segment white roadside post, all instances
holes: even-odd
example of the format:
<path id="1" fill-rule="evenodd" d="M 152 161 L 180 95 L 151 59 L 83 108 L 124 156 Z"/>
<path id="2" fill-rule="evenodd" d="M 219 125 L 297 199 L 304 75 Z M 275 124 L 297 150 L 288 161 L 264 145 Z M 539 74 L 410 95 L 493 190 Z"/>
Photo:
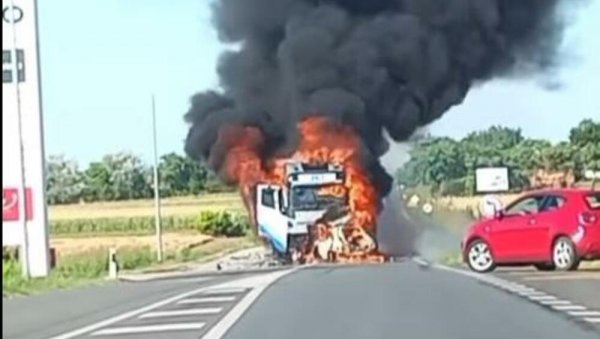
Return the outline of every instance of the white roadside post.
<path id="1" fill-rule="evenodd" d="M 3 48 L 2 132 L 3 196 L 3 223 L 2 238 L 3 246 L 19 246 L 23 273 L 26 278 L 47 276 L 50 271 L 47 214 L 45 188 L 45 168 L 39 63 L 37 29 L 37 8 L 35 0 L 3 0 L 2 40 Z"/>
<path id="2" fill-rule="evenodd" d="M 157 139 L 156 111 L 155 99 L 155 95 L 152 95 L 152 111 L 153 133 L 153 144 L 154 166 L 153 176 L 154 178 L 154 189 L 155 211 L 155 227 L 156 231 L 157 251 L 157 258 L 158 262 L 162 262 L 163 258 L 163 245 L 162 238 L 161 215 L 160 195 L 159 186 L 158 160 Z"/>
<path id="3" fill-rule="evenodd" d="M 116 280 L 118 276 L 118 268 L 119 270 L 118 263 L 116 250 L 115 248 L 111 248 L 109 249 L 108 262 L 108 278 L 112 280 Z"/>

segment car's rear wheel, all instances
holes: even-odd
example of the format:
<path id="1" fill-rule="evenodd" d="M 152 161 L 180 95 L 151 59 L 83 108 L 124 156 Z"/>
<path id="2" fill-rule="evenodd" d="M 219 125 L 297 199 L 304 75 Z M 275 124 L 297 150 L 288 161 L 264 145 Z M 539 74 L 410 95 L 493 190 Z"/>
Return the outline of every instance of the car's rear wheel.
<path id="1" fill-rule="evenodd" d="M 481 273 L 493 271 L 496 266 L 493 256 L 492 252 L 489 246 L 485 241 L 481 240 L 474 240 L 469 246 L 467 252 L 467 263 L 470 268 L 474 271 Z"/>
<path id="2" fill-rule="evenodd" d="M 563 271 L 576 270 L 579 265 L 579 259 L 577 255 L 575 247 L 573 243 L 569 238 L 565 237 L 559 237 L 555 242 L 553 248 L 553 263 L 557 270 Z"/>

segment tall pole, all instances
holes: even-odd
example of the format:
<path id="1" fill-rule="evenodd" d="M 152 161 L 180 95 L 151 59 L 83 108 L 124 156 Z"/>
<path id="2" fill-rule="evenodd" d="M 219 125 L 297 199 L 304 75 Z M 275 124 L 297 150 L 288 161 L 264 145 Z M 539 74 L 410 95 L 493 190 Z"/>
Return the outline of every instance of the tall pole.
<path id="1" fill-rule="evenodd" d="M 27 225 L 27 210 L 26 187 L 26 177 L 23 134 L 22 109 L 21 102 L 21 95 L 19 83 L 19 76 L 18 68 L 19 64 L 17 48 L 16 15 L 14 0 L 10 0 L 11 14 L 12 44 L 12 59 L 13 63 L 12 76 L 15 86 L 15 93 L 17 109 L 19 153 L 20 178 L 17 196 L 19 214 L 18 212 L 19 223 L 22 233 L 21 251 L 20 255 L 22 266 L 22 273 L 25 279 L 30 279 L 29 254 L 29 243 Z M 25 62 L 23 54 L 23 63 Z"/>
<path id="2" fill-rule="evenodd" d="M 157 134 L 156 111 L 155 97 L 153 93 L 152 98 L 152 110 L 153 132 L 153 141 L 154 163 L 154 169 L 153 173 L 154 179 L 154 189 L 155 211 L 155 224 L 157 247 L 157 260 L 162 263 L 163 257 L 163 244 L 162 239 L 161 216 L 160 196 L 159 187 L 158 157 L 157 142 Z"/>

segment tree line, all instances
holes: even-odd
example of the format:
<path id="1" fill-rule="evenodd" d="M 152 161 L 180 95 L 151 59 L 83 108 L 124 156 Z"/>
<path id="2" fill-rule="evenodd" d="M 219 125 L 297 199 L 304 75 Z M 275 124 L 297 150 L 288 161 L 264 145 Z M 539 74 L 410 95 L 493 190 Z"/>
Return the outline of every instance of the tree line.
<path id="1" fill-rule="evenodd" d="M 82 202 L 111 201 L 152 198 L 154 193 L 153 174 L 153 167 L 146 164 L 138 156 L 128 153 L 118 153 L 104 156 L 101 160 L 90 163 L 88 167 L 81 170 L 76 161 L 68 159 L 64 156 L 50 156 L 47 160 L 47 196 L 49 204 L 65 204 Z M 215 174 L 202 165 L 188 157 L 172 152 L 161 157 L 158 165 L 159 179 L 159 190 L 162 197 L 183 196 L 226 191 L 231 189 L 221 183 Z"/>
<path id="2" fill-rule="evenodd" d="M 492 127 L 484 131 L 474 132 L 460 140 L 443 137 L 427 137 L 414 145 L 410 152 L 410 159 L 396 174 L 398 182 L 409 187 L 424 187 L 433 194 L 452 195 L 470 195 L 475 193 L 475 171 L 478 167 L 505 166 L 510 169 L 510 186 L 517 191 L 531 187 L 533 173 L 541 169 L 549 173 L 560 172 L 571 172 L 580 180 L 584 169 L 600 170 L 600 123 L 589 119 L 583 121 L 570 132 L 569 140 L 556 144 L 543 140 L 525 138 L 520 130 L 497 126 Z M 100 161 L 90 163 L 88 167 L 81 170 L 76 162 L 62 156 L 50 156 L 47 160 L 47 196 L 49 204 L 65 204 L 82 202 L 111 201 L 153 198 L 153 168 L 145 163 L 138 156 L 128 153 L 118 153 L 104 156 Z M 161 156 L 158 167 L 160 193 L 162 197 L 184 196 L 233 190 L 221 182 L 218 177 L 203 165 L 186 156 L 172 153 Z"/>
<path id="3" fill-rule="evenodd" d="M 511 190 L 520 191 L 536 186 L 535 179 L 540 175 L 559 177 L 571 177 L 575 181 L 582 180 L 586 170 L 600 171 L 600 123 L 587 118 L 571 129 L 568 140 L 554 144 L 545 140 L 525 138 L 520 130 L 499 126 L 495 126 L 483 131 L 474 132 L 459 140 L 443 137 L 426 137 L 415 145 L 410 152 L 410 159 L 398 172 L 396 176 L 399 182 L 408 187 L 415 188 L 419 187 L 428 190 L 430 194 L 441 195 L 475 195 L 475 172 L 477 168 L 501 166 L 509 168 L 509 179 Z"/>

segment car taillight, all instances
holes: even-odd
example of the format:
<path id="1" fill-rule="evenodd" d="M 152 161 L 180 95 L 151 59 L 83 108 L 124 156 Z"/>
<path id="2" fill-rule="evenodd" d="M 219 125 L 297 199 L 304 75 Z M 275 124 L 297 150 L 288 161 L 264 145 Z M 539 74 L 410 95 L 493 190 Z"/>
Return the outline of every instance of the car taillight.
<path id="1" fill-rule="evenodd" d="M 579 220 L 580 224 L 586 225 L 595 224 L 598 222 L 598 216 L 590 212 L 584 212 L 579 215 Z"/>

